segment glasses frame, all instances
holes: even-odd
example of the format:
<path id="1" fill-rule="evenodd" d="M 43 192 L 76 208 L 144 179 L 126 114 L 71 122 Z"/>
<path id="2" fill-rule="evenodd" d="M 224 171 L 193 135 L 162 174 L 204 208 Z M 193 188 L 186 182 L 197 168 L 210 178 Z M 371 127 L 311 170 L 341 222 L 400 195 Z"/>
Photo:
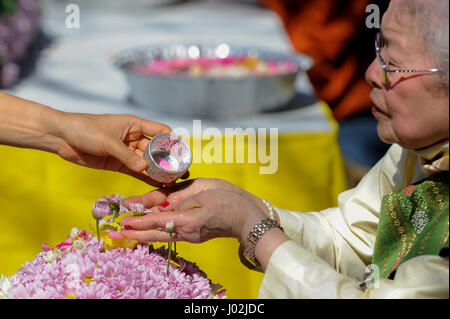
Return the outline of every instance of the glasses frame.
<path id="1" fill-rule="evenodd" d="M 379 65 L 382 71 L 382 76 L 383 84 L 387 84 L 387 74 L 390 73 L 435 73 L 440 72 L 443 70 L 437 68 L 429 69 L 414 70 L 412 69 L 389 69 L 386 64 L 386 60 L 382 57 L 381 52 L 382 48 L 380 46 L 380 38 L 381 32 L 377 32 L 375 39 L 375 49 Z"/>

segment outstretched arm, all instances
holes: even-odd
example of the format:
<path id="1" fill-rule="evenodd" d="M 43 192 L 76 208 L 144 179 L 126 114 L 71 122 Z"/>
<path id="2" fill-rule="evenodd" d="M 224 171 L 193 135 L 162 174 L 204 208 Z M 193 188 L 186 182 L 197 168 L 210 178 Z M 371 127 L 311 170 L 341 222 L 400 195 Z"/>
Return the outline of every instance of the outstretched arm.
<path id="1" fill-rule="evenodd" d="M 47 151 L 57 154 L 66 160 L 87 167 L 121 172 L 137 178 L 155 186 L 161 186 L 161 184 L 152 180 L 146 172 L 147 164 L 142 158 L 145 148 L 149 142 L 149 137 L 172 130 L 166 125 L 150 121 L 131 115 L 116 115 L 108 114 L 100 115 L 62 112 L 40 104 L 0 92 L 0 144 Z"/>

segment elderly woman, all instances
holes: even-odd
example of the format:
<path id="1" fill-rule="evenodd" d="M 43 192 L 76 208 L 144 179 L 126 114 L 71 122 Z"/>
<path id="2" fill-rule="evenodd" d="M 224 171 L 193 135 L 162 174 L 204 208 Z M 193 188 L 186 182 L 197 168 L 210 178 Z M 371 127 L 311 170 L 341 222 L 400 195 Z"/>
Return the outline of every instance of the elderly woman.
<path id="1" fill-rule="evenodd" d="M 376 36 L 376 58 L 367 71 L 367 79 L 372 87 L 373 113 L 378 122 L 378 132 L 381 139 L 393 145 L 385 156 L 364 178 L 357 187 L 339 195 L 339 206 L 320 212 L 300 213 L 274 208 L 267 202 L 225 181 L 202 179 L 180 183 L 175 190 L 161 189 L 128 199 L 129 202 L 141 202 L 153 209 L 154 213 L 139 217 L 127 217 L 123 222 L 125 236 L 144 241 L 168 241 L 169 235 L 163 230 L 167 221 L 173 221 L 175 226 L 175 239 L 192 242 L 202 242 L 215 237 L 234 237 L 240 240 L 245 264 L 253 264 L 266 272 L 258 296 L 264 298 L 449 298 L 448 226 L 448 195 L 449 124 L 448 75 L 448 0 L 392 0 L 382 22 L 381 32 Z"/>

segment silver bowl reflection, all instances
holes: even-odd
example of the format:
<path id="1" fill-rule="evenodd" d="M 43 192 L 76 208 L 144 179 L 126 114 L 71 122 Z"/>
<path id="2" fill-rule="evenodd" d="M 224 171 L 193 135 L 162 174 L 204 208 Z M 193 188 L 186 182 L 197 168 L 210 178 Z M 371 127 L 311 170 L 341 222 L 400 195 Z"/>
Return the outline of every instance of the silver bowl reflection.
<path id="1" fill-rule="evenodd" d="M 307 71 L 312 65 L 312 59 L 304 55 L 275 52 L 263 49 L 234 46 L 222 43 L 211 45 L 183 44 L 157 45 L 128 50 L 121 53 L 115 58 L 114 64 L 124 72 L 128 83 L 131 99 L 139 105 L 153 110 L 188 116 L 197 116 L 207 118 L 227 118 L 253 114 L 265 111 L 273 110 L 288 103 L 295 96 L 295 83 L 298 73 Z M 273 75 L 253 76 L 239 76 L 233 77 L 215 76 L 165 75 L 154 75 L 142 74 L 134 71 L 133 67 L 146 65 L 151 61 L 157 59 L 185 58 L 203 56 L 211 58 L 224 58 L 228 56 L 248 56 L 256 57 L 262 60 L 291 61 L 297 65 L 295 71 Z"/>

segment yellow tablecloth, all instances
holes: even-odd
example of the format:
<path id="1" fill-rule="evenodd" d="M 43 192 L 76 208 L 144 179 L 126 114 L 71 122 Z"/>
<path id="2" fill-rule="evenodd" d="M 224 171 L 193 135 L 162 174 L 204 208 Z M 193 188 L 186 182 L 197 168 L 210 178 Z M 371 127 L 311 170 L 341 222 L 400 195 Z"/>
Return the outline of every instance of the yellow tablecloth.
<path id="1" fill-rule="evenodd" d="M 31 261 L 41 249 L 42 244 L 53 245 L 66 239 L 72 227 L 86 229 L 93 221 L 91 214 L 92 205 L 100 197 L 118 193 L 127 196 L 145 193 L 153 188 L 144 183 L 122 174 L 85 168 L 65 161 L 55 155 L 39 151 L 0 146 L 0 205 L 1 209 L 0 222 L 0 274 L 11 275 L 27 261 Z M 192 178 L 201 177 L 212 177 L 225 179 L 267 200 L 280 207 L 302 211 L 307 211 L 323 209 L 336 204 L 337 195 L 345 189 L 345 177 L 340 153 L 337 142 L 337 124 L 329 117 L 334 128 L 333 132 L 315 133 L 280 133 L 278 146 L 279 156 L 278 171 L 272 175 L 261 175 L 259 171 L 260 163 L 250 164 L 193 164 L 190 170 Z M 227 289 L 228 298 L 256 298 L 263 275 L 249 270 L 240 264 L 237 252 L 238 248 L 238 241 L 234 239 L 215 239 L 202 244 L 178 243 L 177 249 L 182 257 L 195 262 L 206 272 L 212 281 L 220 283 Z M 235 148 L 248 146 L 246 141 L 244 145 L 234 145 Z"/>

